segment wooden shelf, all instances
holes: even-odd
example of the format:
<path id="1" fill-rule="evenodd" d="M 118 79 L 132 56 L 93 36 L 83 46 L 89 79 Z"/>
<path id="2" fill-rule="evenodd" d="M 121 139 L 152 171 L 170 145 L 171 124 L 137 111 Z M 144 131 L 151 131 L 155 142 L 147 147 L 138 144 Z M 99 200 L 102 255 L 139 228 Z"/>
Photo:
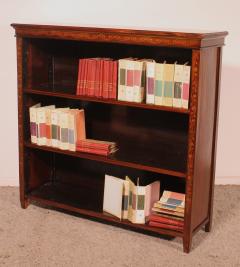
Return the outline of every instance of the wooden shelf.
<path id="1" fill-rule="evenodd" d="M 129 161 L 128 159 L 134 157 L 134 155 L 138 155 L 138 160 L 142 160 L 144 159 L 140 156 L 144 154 L 137 153 L 133 155 L 129 152 L 131 151 L 125 151 L 127 150 L 121 152 L 121 149 L 115 153 L 107 157 L 103 156 L 86 153 L 77 152 L 73 152 L 68 150 L 61 150 L 56 148 L 45 146 L 39 146 L 28 141 L 29 142 L 25 142 L 25 146 L 33 149 L 40 150 L 48 151 L 80 158 L 92 160 L 102 162 L 119 166 L 123 166 L 148 171 L 154 172 L 156 173 L 169 175 L 185 179 L 186 175 L 185 172 L 177 171 L 171 169 L 167 169 L 158 167 L 153 167 L 146 164 L 142 164 L 134 162 Z M 163 165 L 166 160 L 165 156 L 161 159 L 157 159 L 160 166 L 162 163 Z M 180 167 L 175 164 L 178 162 L 173 162 L 175 163 L 171 166 Z M 145 163 L 148 163 L 147 158 L 143 158 L 145 159 Z M 169 151 L 170 153 L 173 151 Z"/>
<path id="2" fill-rule="evenodd" d="M 133 102 L 121 101 L 109 99 L 105 99 L 92 97 L 82 96 L 65 93 L 54 92 L 41 90 L 29 89 L 24 89 L 24 93 L 31 94 L 47 96 L 54 97 L 58 97 L 68 99 L 72 99 L 86 101 L 101 103 L 115 105 L 126 106 L 145 109 L 155 110 L 159 110 L 178 113 L 189 114 L 189 110 L 187 109 L 171 107 L 154 105 L 143 103 L 137 103 Z"/>
<path id="3" fill-rule="evenodd" d="M 76 189 L 69 185 L 56 183 L 56 184 L 47 183 L 29 193 L 28 198 L 32 201 L 36 201 L 39 203 L 68 211 L 74 212 L 83 215 L 113 224 L 122 227 L 126 228 L 130 228 L 137 231 L 145 231 L 160 234 L 167 235 L 175 237 L 176 236 L 182 237 L 183 233 L 182 232 L 152 227 L 146 224 L 134 224 L 125 219 L 121 221 L 117 218 L 111 216 L 105 215 L 102 211 L 102 203 L 97 197 L 102 193 L 94 190 L 94 194 L 87 188 L 80 187 Z M 89 200 L 89 195 L 93 197 Z M 88 197 L 85 196 L 88 194 Z"/>

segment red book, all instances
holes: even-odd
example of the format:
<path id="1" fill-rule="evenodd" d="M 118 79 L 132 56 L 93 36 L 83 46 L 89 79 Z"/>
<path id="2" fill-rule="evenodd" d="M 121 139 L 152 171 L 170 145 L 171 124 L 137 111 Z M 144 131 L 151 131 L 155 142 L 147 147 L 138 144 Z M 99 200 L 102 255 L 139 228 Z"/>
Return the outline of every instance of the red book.
<path id="1" fill-rule="evenodd" d="M 99 82 L 99 93 L 98 97 L 102 97 L 103 93 L 103 70 L 104 60 L 102 59 L 100 59 L 100 67 Z"/>
<path id="2" fill-rule="evenodd" d="M 89 97 L 90 96 L 94 96 L 95 79 L 96 65 L 96 61 L 95 59 L 91 59 L 89 60 L 90 64 L 89 77 L 88 92 Z"/>
<path id="3" fill-rule="evenodd" d="M 109 152 L 104 150 L 94 149 L 86 148 L 78 147 L 77 145 L 76 149 L 77 151 L 82 152 L 88 153 L 101 155 L 106 156 L 110 155 L 109 154 Z"/>
<path id="4" fill-rule="evenodd" d="M 108 89 L 109 79 L 109 71 L 110 61 L 108 60 L 104 60 L 103 65 L 103 84 L 102 97 L 106 99 L 108 98 L 108 93 L 109 87 Z"/>
<path id="5" fill-rule="evenodd" d="M 88 67 L 88 59 L 86 59 L 84 60 L 83 69 L 84 67 L 83 76 L 83 84 L 82 91 L 82 95 L 86 95 L 87 93 L 87 83 Z"/>
<path id="6" fill-rule="evenodd" d="M 111 60 L 110 62 L 109 60 L 109 66 L 108 71 L 109 69 L 108 76 L 108 98 L 111 98 L 112 93 L 113 89 L 113 63 L 115 63 Z"/>
<path id="7" fill-rule="evenodd" d="M 90 147 L 100 149 L 105 149 L 105 150 L 109 149 L 109 147 L 111 144 L 100 142 L 95 142 L 92 140 L 82 139 L 84 140 L 80 140 L 77 142 L 77 146 L 82 147 Z"/>
<path id="8" fill-rule="evenodd" d="M 161 228 L 169 229 L 177 231 L 183 231 L 183 227 L 182 226 L 178 226 L 174 225 L 161 223 L 153 221 L 149 221 L 149 226 L 151 226 Z"/>
<path id="9" fill-rule="evenodd" d="M 46 137 L 46 123 L 39 123 L 39 137 Z"/>
<path id="10" fill-rule="evenodd" d="M 96 60 L 96 67 L 95 76 L 94 91 L 94 96 L 96 97 L 100 97 L 100 72 L 101 60 L 97 59 Z"/>
<path id="11" fill-rule="evenodd" d="M 118 66 L 118 61 L 113 61 L 113 69 L 112 76 L 113 74 L 112 83 L 112 90 L 110 94 L 109 98 L 114 99 L 118 98 L 117 97 L 117 82 Z"/>
<path id="12" fill-rule="evenodd" d="M 183 221 L 176 220 L 169 218 L 159 216 L 159 215 L 152 214 L 149 216 L 149 220 L 152 221 L 161 223 L 174 225 L 178 226 L 183 227 L 184 223 Z"/>
<path id="13" fill-rule="evenodd" d="M 79 60 L 78 75 L 77 85 L 76 94 L 76 95 L 80 95 L 81 80 L 82 65 L 81 67 L 82 63 L 82 61 L 80 58 Z"/>

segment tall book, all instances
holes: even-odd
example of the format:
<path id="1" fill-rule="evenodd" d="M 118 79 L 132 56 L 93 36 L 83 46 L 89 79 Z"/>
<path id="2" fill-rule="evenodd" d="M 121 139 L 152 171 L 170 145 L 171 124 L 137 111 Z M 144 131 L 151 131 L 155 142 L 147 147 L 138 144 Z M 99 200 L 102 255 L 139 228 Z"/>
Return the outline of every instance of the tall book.
<path id="1" fill-rule="evenodd" d="M 145 94 L 145 84 L 146 66 L 146 62 L 143 60 L 135 60 L 134 63 L 134 74 L 133 93 L 133 97 L 132 101 L 135 102 L 139 103 L 143 102 Z"/>
<path id="2" fill-rule="evenodd" d="M 173 92 L 174 74 L 174 64 L 168 64 L 164 63 L 163 76 L 164 85 L 163 88 L 163 105 L 166 106 L 173 106 Z"/>
<path id="3" fill-rule="evenodd" d="M 182 106 L 182 83 L 183 69 L 183 65 L 175 64 L 174 77 L 174 90 L 173 103 L 173 107 L 176 107 L 181 108 Z"/>
<path id="4" fill-rule="evenodd" d="M 29 108 L 30 124 L 31 141 L 33 143 L 37 143 L 38 134 L 37 119 L 37 108 L 38 108 L 42 105 L 39 103 Z"/>
<path id="5" fill-rule="evenodd" d="M 103 207 L 103 211 L 104 211 L 117 217 L 120 219 L 122 218 L 122 200 L 123 196 L 124 180 L 118 178 L 113 176 L 107 175 L 105 175 L 104 190 Z"/>
<path id="6" fill-rule="evenodd" d="M 125 95 L 125 101 L 127 101 L 132 102 L 134 97 L 134 79 L 135 65 L 135 61 L 131 59 L 125 59 L 126 75 Z"/>
<path id="7" fill-rule="evenodd" d="M 164 64 L 162 63 L 155 63 L 155 94 L 154 101 L 155 105 L 163 105 L 163 76 Z"/>
<path id="8" fill-rule="evenodd" d="M 182 83 L 183 88 L 182 91 L 182 106 L 183 108 L 188 109 L 189 103 L 189 96 L 190 80 L 190 73 L 191 67 L 186 65 L 183 65 Z"/>
<path id="9" fill-rule="evenodd" d="M 42 145 L 47 145 L 47 115 L 46 115 L 49 109 L 50 110 L 55 109 L 55 105 L 51 105 L 49 106 L 41 107 L 37 108 L 37 123 L 38 133 L 37 144 L 41 146 Z"/>
<path id="10" fill-rule="evenodd" d="M 69 124 L 69 115 L 67 111 L 61 111 L 59 115 L 60 125 L 60 137 L 59 148 L 63 150 L 68 150 L 69 148 L 69 130 L 68 132 Z"/>
<path id="11" fill-rule="evenodd" d="M 122 206 L 122 218 L 124 219 L 128 219 L 128 215 L 129 199 L 129 181 L 125 180 L 124 181 L 123 195 Z"/>
<path id="12" fill-rule="evenodd" d="M 155 94 L 154 96 L 155 88 L 155 67 L 156 63 L 154 62 L 147 62 L 146 65 L 146 103 L 149 104 L 155 104 Z"/>

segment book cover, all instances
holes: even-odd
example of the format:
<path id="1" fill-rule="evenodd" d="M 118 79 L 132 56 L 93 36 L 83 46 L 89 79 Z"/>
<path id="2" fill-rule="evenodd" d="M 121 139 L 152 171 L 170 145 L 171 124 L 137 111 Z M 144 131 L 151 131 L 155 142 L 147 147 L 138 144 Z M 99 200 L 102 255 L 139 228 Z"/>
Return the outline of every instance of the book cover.
<path id="1" fill-rule="evenodd" d="M 152 207 L 153 207 L 155 202 L 159 200 L 160 194 L 160 181 L 156 181 L 146 186 L 146 190 L 145 205 L 145 217 L 148 217 L 152 212 Z"/>
<path id="2" fill-rule="evenodd" d="M 134 84 L 134 72 L 135 64 L 134 60 L 128 59 L 125 60 L 126 74 L 126 78 L 125 95 L 125 101 L 133 102 Z"/>
<path id="3" fill-rule="evenodd" d="M 189 96 L 190 80 L 190 73 L 191 67 L 186 65 L 183 65 L 183 69 L 182 82 L 183 89 L 182 90 L 182 107 L 186 109 L 188 109 L 189 103 Z"/>
<path id="4" fill-rule="evenodd" d="M 173 106 L 173 93 L 174 75 L 174 64 L 168 64 L 164 63 L 163 72 L 163 79 L 164 83 L 163 84 L 163 105 L 166 106 Z"/>
<path id="5" fill-rule="evenodd" d="M 155 93 L 154 101 L 155 105 L 163 105 L 163 76 L 164 64 L 160 63 L 155 63 Z"/>
<path id="6" fill-rule="evenodd" d="M 122 202 L 123 192 L 124 182 L 123 180 L 113 176 L 107 175 L 105 175 L 104 190 L 103 207 L 103 211 L 104 211 L 117 217 L 120 219 L 122 218 Z"/>
<path id="7" fill-rule="evenodd" d="M 149 104 L 155 104 L 155 93 L 154 95 L 155 89 L 155 62 L 147 62 L 146 65 L 146 103 Z"/>
<path id="8" fill-rule="evenodd" d="M 37 108 L 41 107 L 41 103 L 39 103 L 29 108 L 30 124 L 31 141 L 31 142 L 36 144 L 37 142 L 38 135 L 37 118 Z"/>
<path id="9" fill-rule="evenodd" d="M 181 208 L 184 208 L 185 206 L 185 194 L 176 192 L 169 191 L 165 190 L 162 195 L 159 201 L 159 203 L 164 204 L 175 206 L 177 206 Z"/>
<path id="10" fill-rule="evenodd" d="M 85 117 L 85 113 L 84 109 L 79 109 L 81 110 L 77 110 L 75 117 L 76 131 L 76 140 L 77 142 L 81 140 L 86 139 L 86 134 Z"/>
<path id="11" fill-rule="evenodd" d="M 149 216 L 149 220 L 152 221 L 153 221 L 166 224 L 176 225 L 182 227 L 183 227 L 184 223 L 183 221 L 176 220 L 173 218 L 169 218 L 163 217 L 160 215 L 152 214 Z"/>
<path id="12" fill-rule="evenodd" d="M 166 214 L 175 216 L 180 217 L 184 218 L 182 217 L 184 217 L 184 213 L 180 212 L 178 212 L 170 210 L 164 209 L 153 207 L 152 210 L 153 211 L 159 214 Z"/>
<path id="13" fill-rule="evenodd" d="M 173 103 L 173 107 L 176 107 L 181 108 L 182 106 L 182 81 L 183 69 L 183 65 L 175 64 L 174 77 L 174 90 Z"/>

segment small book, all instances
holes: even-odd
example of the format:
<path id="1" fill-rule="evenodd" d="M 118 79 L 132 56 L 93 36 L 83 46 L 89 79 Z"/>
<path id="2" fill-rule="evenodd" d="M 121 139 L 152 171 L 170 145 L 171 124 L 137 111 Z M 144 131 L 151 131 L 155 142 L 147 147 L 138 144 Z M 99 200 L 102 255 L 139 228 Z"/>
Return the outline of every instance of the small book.
<path id="1" fill-rule="evenodd" d="M 163 84 L 163 104 L 164 106 L 168 106 L 172 107 L 173 105 L 173 92 L 174 74 L 174 64 L 168 64 L 164 63 L 163 72 L 163 79 L 164 83 Z"/>
<path id="2" fill-rule="evenodd" d="M 181 231 L 182 233 L 183 229 L 183 226 L 169 224 L 159 223 L 161 222 L 150 221 L 149 224 L 151 226 L 160 228 L 169 229 L 177 231 Z"/>
<path id="3" fill-rule="evenodd" d="M 183 227 L 184 223 L 183 221 L 178 220 L 171 218 L 167 218 L 157 214 L 152 214 L 149 216 L 149 220 L 152 221 L 153 221 L 166 224 L 176 225 L 182 227 Z"/>
<path id="4" fill-rule="evenodd" d="M 164 64 L 160 63 L 155 63 L 155 94 L 154 101 L 155 105 L 163 105 L 163 74 Z"/>
<path id="5" fill-rule="evenodd" d="M 36 144 L 37 142 L 38 135 L 37 118 L 37 108 L 38 108 L 42 105 L 39 103 L 29 108 L 30 122 L 30 128 L 31 138 L 31 142 Z"/>
<path id="6" fill-rule="evenodd" d="M 122 200 L 123 196 L 124 180 L 118 178 L 113 176 L 107 175 L 105 175 L 104 192 L 103 207 L 103 211 L 104 211 L 117 217 L 122 220 Z"/>

